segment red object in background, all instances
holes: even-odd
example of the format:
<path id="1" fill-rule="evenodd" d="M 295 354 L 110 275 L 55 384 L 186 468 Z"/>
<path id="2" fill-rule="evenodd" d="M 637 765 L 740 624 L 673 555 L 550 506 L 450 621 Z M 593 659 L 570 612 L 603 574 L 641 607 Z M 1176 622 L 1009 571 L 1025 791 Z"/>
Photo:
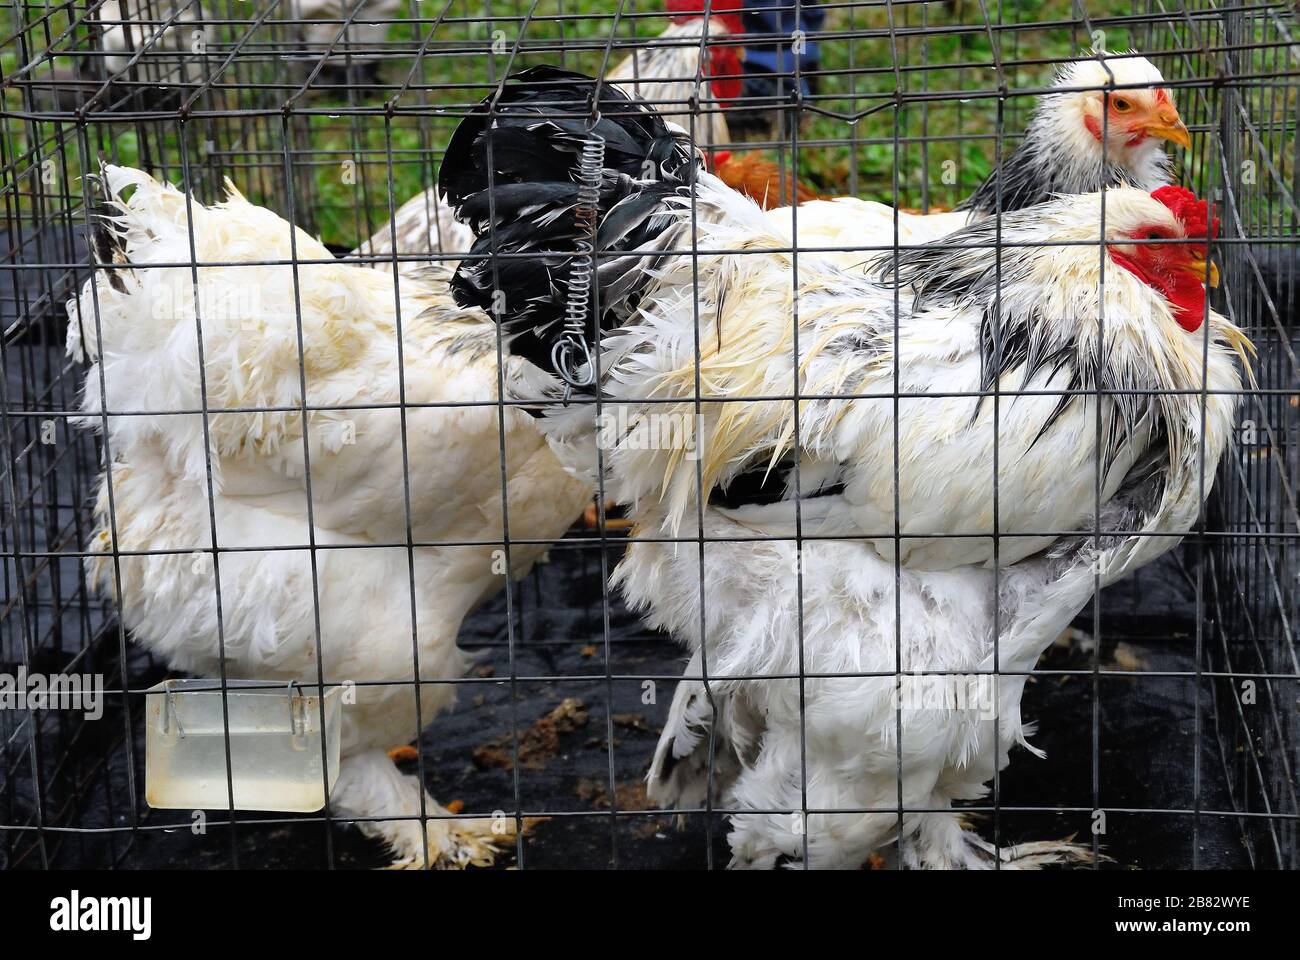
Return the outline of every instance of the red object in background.
<path id="1" fill-rule="evenodd" d="M 712 95 L 725 107 L 729 107 L 742 93 L 742 66 L 737 46 L 710 46 L 706 75 L 718 78 L 711 81 Z M 740 35 L 745 32 L 741 12 L 745 0 L 713 0 L 707 6 L 712 17 L 724 25 L 729 35 Z M 706 0 L 666 0 L 666 8 L 675 23 L 682 23 L 703 16 L 706 8 Z"/>
<path id="2" fill-rule="evenodd" d="M 730 150 L 717 150 L 707 162 L 710 170 L 729 187 L 753 200 L 766 210 L 823 198 L 814 189 L 793 179 L 788 173 L 783 174 L 779 165 L 761 152 L 751 152 L 735 155 Z"/>
<path id="3" fill-rule="evenodd" d="M 718 168 L 730 160 L 732 156 L 732 151 L 728 150 L 716 150 L 705 155 L 706 168 L 711 172 L 715 173 Z"/>
<path id="4" fill-rule="evenodd" d="M 707 4 L 710 14 L 723 22 L 730 33 L 739 34 L 744 32 L 743 22 L 741 12 L 744 7 L 744 0 L 713 0 L 712 4 Z M 704 16 L 706 9 L 706 0 L 666 0 L 666 9 L 675 22 L 681 23 L 693 18 Z"/>

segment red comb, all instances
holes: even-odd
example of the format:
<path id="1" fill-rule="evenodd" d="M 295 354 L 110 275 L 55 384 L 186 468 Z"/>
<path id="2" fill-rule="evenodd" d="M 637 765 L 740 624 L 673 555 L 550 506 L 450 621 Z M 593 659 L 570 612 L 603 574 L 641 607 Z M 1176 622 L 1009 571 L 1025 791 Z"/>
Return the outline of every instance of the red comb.
<path id="1" fill-rule="evenodd" d="M 706 0 L 667 0 L 666 8 L 676 22 L 680 23 L 699 16 L 703 16 L 707 5 L 712 14 L 722 20 L 732 34 L 739 34 L 744 32 L 741 12 L 744 7 L 744 0 L 714 0 L 706 4 Z"/>
<path id="2" fill-rule="evenodd" d="M 740 76 L 743 69 L 737 48 L 729 45 L 710 46 L 704 73 L 711 79 L 711 93 L 726 108 L 741 95 L 743 82 Z M 666 0 L 666 8 L 675 23 L 684 23 L 703 16 L 707 7 L 714 18 L 725 26 L 727 32 L 733 36 L 745 33 L 742 14 L 745 0 Z"/>
<path id="3" fill-rule="evenodd" d="M 710 4 L 706 4 L 706 0 L 666 0 L 666 8 L 669 13 L 676 14 L 690 14 L 703 15 L 707 5 L 713 14 L 721 14 L 741 11 L 744 7 L 744 0 L 713 0 Z"/>
<path id="4" fill-rule="evenodd" d="M 1213 212 L 1206 200 L 1198 200 L 1193 192 L 1185 188 L 1171 185 L 1159 188 L 1150 195 L 1166 206 L 1183 224 L 1186 234 L 1190 238 L 1203 238 L 1216 236 L 1219 228 L 1219 218 Z"/>

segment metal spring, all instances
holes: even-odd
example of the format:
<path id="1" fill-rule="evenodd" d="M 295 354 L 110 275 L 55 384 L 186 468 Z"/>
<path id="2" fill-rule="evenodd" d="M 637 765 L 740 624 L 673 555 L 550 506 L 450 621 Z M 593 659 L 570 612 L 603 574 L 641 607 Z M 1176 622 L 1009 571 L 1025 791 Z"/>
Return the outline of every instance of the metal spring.
<path id="1" fill-rule="evenodd" d="M 557 373 L 566 383 L 564 400 L 567 404 L 572 388 L 584 388 L 593 384 L 595 375 L 590 352 L 584 337 L 591 304 L 591 288 L 594 276 L 594 239 L 599 213 L 599 193 L 604 167 L 605 140 L 591 133 L 583 145 L 579 160 L 578 197 L 574 215 L 578 238 L 575 245 L 577 252 L 570 265 L 564 333 L 552 349 L 552 364 Z"/>

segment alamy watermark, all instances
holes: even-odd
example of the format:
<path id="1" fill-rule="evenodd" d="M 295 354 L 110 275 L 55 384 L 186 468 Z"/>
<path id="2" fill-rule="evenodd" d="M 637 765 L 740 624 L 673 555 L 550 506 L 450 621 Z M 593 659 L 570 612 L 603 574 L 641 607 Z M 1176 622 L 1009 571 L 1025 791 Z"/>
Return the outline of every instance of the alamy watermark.
<path id="1" fill-rule="evenodd" d="M 990 674 L 914 674 L 901 674 L 893 692 L 892 705 L 895 710 L 910 711 L 930 710 L 953 711 L 965 711 L 989 715 L 994 715 L 996 703 L 996 677 Z"/>
<path id="2" fill-rule="evenodd" d="M 51 900 L 50 930 L 57 932 L 127 932 L 137 941 L 151 939 L 152 901 L 150 897 L 105 897 L 85 896 L 75 889 L 66 897 L 58 897 Z"/>
<path id="3" fill-rule="evenodd" d="M 251 283 L 217 285 L 200 283 L 197 287 L 160 284 L 152 288 L 150 295 L 151 318 L 161 321 L 172 321 L 192 314 L 206 322 L 218 322 L 223 325 L 248 330 L 255 330 L 264 324 L 266 311 L 261 287 Z"/>
<path id="4" fill-rule="evenodd" d="M 52 674 L 30 673 L 23 667 L 19 667 L 16 674 L 0 673 L 0 710 L 64 710 L 81 711 L 88 720 L 98 720 L 103 716 L 104 678 L 99 674 Z"/>
<path id="5" fill-rule="evenodd" d="M 620 405 L 614 409 L 602 411 L 598 419 L 597 445 L 603 450 L 683 450 L 687 461 L 700 460 L 703 448 L 704 432 L 703 417 L 696 414 L 644 412 L 629 413 L 629 407 Z"/>

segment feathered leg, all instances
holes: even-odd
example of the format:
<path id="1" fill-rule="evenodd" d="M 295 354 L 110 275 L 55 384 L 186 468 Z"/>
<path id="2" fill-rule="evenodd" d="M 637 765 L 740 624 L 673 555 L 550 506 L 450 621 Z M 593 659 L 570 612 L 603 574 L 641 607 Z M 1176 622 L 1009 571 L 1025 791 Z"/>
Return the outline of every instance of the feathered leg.
<path id="1" fill-rule="evenodd" d="M 1040 841 L 996 847 L 969 827 L 958 812 L 917 814 L 915 830 L 904 841 L 901 853 L 904 866 L 913 869 L 994 869 L 997 861 L 1001 860 L 1001 869 L 1029 870 L 1051 865 L 1090 864 L 1094 857 L 1090 846 L 1068 841 Z M 948 802 L 947 797 L 937 796 L 930 801 L 930 806 L 941 806 Z"/>
<path id="2" fill-rule="evenodd" d="M 760 732 L 758 720 L 744 710 L 744 704 L 726 684 L 713 680 L 712 698 L 702 679 L 701 654 L 697 651 L 686 668 L 677 686 L 647 777 L 647 798 L 661 808 L 681 808 L 704 807 L 710 787 L 716 803 L 722 798 L 742 767 L 741 753 L 752 756 Z"/>
<path id="3" fill-rule="evenodd" d="M 515 821 L 510 818 L 454 819 L 449 811 L 430 798 L 416 777 L 400 773 L 383 749 L 373 749 L 343 758 L 338 781 L 332 796 L 333 811 L 340 816 L 359 819 L 356 825 L 367 835 L 383 840 L 396 855 L 391 868 L 401 869 L 438 868 L 463 868 L 469 866 L 490 866 L 498 852 L 515 840 Z M 421 795 L 423 799 L 423 815 L 432 819 L 421 822 Z"/>
<path id="4" fill-rule="evenodd" d="M 790 811 L 782 813 L 745 813 L 732 816 L 733 829 L 729 839 L 733 854 L 733 869 L 768 869 L 780 866 L 803 867 L 806 840 L 808 866 L 814 869 L 859 869 L 873 853 L 897 840 L 899 818 L 889 809 L 897 805 L 896 781 L 887 765 L 893 752 L 883 749 L 875 759 L 863 755 L 845 756 L 816 744 L 803 751 L 798 722 L 767 729 L 757 762 L 743 769 L 732 790 L 729 805 L 743 808 Z M 905 778 L 904 807 L 919 807 L 933 790 L 933 778 L 926 782 L 916 774 Z M 807 808 L 817 812 L 801 815 L 805 797 Z M 807 740 L 812 742 L 817 734 L 809 730 Z"/>

